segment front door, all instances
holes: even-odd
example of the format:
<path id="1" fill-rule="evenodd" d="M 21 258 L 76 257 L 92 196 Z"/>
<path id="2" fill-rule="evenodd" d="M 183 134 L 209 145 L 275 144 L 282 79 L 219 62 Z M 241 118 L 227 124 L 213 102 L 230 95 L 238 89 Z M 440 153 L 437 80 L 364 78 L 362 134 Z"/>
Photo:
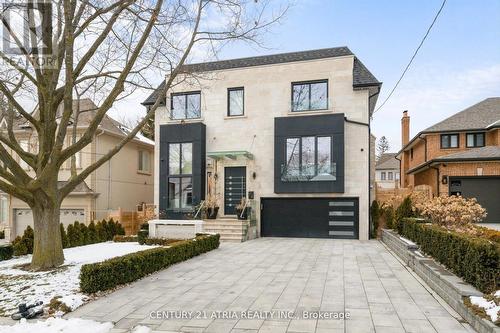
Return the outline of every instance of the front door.
<path id="1" fill-rule="evenodd" d="M 240 202 L 242 198 L 246 197 L 246 167 L 225 167 L 224 194 L 224 215 L 237 215 L 236 207 Z"/>

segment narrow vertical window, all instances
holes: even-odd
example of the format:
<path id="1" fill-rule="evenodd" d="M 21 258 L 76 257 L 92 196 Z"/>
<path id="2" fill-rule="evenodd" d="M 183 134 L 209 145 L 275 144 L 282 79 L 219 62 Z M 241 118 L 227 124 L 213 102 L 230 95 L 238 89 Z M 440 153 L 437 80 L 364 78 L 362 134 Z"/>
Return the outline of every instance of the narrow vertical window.
<path id="1" fill-rule="evenodd" d="M 244 90 L 243 86 L 238 88 L 229 88 L 228 91 L 228 116 L 240 116 L 244 115 Z"/>

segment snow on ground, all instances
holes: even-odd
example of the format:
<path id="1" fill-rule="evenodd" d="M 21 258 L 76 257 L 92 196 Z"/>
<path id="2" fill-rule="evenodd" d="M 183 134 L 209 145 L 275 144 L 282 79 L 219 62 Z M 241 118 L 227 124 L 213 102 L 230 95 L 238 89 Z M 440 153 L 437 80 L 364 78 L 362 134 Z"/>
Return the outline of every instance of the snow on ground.
<path id="1" fill-rule="evenodd" d="M 490 317 L 493 323 L 498 319 L 498 314 L 500 310 L 500 305 L 497 305 L 494 300 L 490 301 L 489 301 L 482 297 L 474 296 L 470 296 L 470 299 L 471 303 L 475 305 L 485 309 L 485 311 Z M 500 297 L 500 290 L 497 290 L 494 295 L 496 297 Z"/>
<path id="2" fill-rule="evenodd" d="M 0 262 L 0 316 L 9 315 L 16 311 L 18 303 L 31 303 L 42 300 L 46 306 L 54 296 L 62 296 L 60 300 L 73 310 L 82 305 L 88 297 L 79 292 L 79 279 L 80 269 L 83 264 L 99 262 L 115 257 L 155 247 L 142 245 L 131 242 L 105 242 L 72 248 L 64 249 L 65 260 L 63 265 L 55 270 L 44 272 L 31 272 L 20 269 L 16 266 L 29 264 L 31 260 L 31 255 L 23 256 Z"/>
<path id="3" fill-rule="evenodd" d="M 0 333 L 25 333 L 29 332 L 44 333 L 106 333 L 110 332 L 114 325 L 110 322 L 102 323 L 91 320 L 86 320 L 78 318 L 63 319 L 61 318 L 49 318 L 44 321 L 27 321 L 24 319 L 12 326 L 5 325 L 5 326 L 0 325 Z M 131 332 L 136 333 L 150 333 L 151 329 L 144 326 L 138 326 Z"/>

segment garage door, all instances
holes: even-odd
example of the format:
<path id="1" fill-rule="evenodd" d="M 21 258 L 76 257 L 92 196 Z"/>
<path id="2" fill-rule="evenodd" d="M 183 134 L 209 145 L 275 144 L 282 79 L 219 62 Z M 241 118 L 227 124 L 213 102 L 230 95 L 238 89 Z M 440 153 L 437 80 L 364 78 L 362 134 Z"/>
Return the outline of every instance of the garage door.
<path id="1" fill-rule="evenodd" d="M 261 235 L 264 237 L 302 237 L 327 238 L 358 239 L 359 210 L 358 198 L 261 198 Z"/>
<path id="2" fill-rule="evenodd" d="M 479 203 L 486 209 L 488 215 L 485 220 L 482 221 L 485 223 L 500 223 L 500 177 L 450 177 L 450 194 L 459 194 L 466 198 L 476 198 Z"/>
<path id="3" fill-rule="evenodd" d="M 33 227 L 33 217 L 31 209 L 15 209 L 14 212 L 16 226 L 15 231 L 16 236 L 22 235 L 25 229 L 29 226 Z M 85 209 L 61 209 L 60 218 L 60 222 L 66 226 L 75 222 L 75 221 L 84 222 L 86 221 L 85 216 Z"/>

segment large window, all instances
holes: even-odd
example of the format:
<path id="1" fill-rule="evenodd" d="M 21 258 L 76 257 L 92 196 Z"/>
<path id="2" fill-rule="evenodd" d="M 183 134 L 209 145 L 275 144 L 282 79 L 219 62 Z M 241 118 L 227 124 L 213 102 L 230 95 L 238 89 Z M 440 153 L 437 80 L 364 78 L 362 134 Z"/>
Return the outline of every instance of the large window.
<path id="1" fill-rule="evenodd" d="M 151 167 L 150 154 L 148 151 L 140 150 L 138 153 L 138 171 L 141 172 L 146 173 L 150 173 L 151 171 Z"/>
<path id="2" fill-rule="evenodd" d="M 458 148 L 459 146 L 459 135 L 457 134 L 444 134 L 442 135 L 441 136 L 441 148 L 443 149 L 454 148 Z"/>
<path id="3" fill-rule="evenodd" d="M 328 108 L 328 80 L 322 80 L 320 81 L 300 82 L 292 83 L 292 111 L 324 110 Z"/>
<path id="4" fill-rule="evenodd" d="M 201 117 L 201 96 L 200 92 L 189 92 L 187 93 L 176 93 L 171 95 L 171 119 L 193 119 Z"/>
<path id="5" fill-rule="evenodd" d="M 485 134 L 483 133 L 467 133 L 467 141 L 466 143 L 468 148 L 473 147 L 484 147 L 485 145 Z"/>
<path id="6" fill-rule="evenodd" d="M 238 88 L 229 88 L 228 91 L 228 116 L 240 116 L 244 115 L 244 90 L 243 86 Z"/>
<path id="7" fill-rule="evenodd" d="M 0 193 L 0 224 L 8 224 L 8 197 L 4 194 Z"/>
<path id="8" fill-rule="evenodd" d="M 287 181 L 307 181 L 336 180 L 335 163 L 332 163 L 332 139 L 328 136 L 304 136 L 306 137 L 286 138 L 286 158 L 285 165 L 282 166 L 282 180 Z"/>
<path id="9" fill-rule="evenodd" d="M 169 171 L 168 182 L 168 208 L 173 209 L 188 209 L 192 208 L 192 150 L 192 143 L 171 143 L 169 146 L 169 156 L 168 167 Z"/>

